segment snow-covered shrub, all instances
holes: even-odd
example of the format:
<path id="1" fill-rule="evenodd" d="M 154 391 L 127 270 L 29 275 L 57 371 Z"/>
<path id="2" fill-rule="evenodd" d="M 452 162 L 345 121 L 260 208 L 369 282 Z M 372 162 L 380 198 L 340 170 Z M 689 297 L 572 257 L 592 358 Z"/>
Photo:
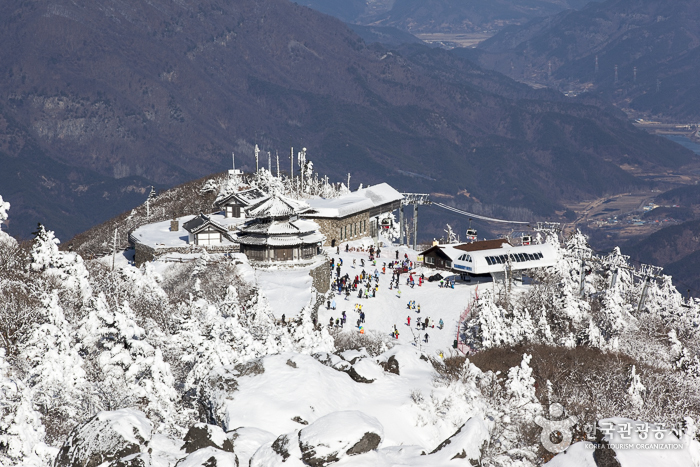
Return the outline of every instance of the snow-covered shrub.
<path id="1" fill-rule="evenodd" d="M 56 454 L 57 450 L 48 446 L 44 443 L 45 429 L 41 421 L 41 415 L 34 409 L 31 399 L 32 393 L 14 373 L 5 358 L 4 349 L 0 348 L 0 451 L 2 455 L 0 459 L 0 465 L 7 466 L 17 466 L 38 467 L 48 465 Z"/>

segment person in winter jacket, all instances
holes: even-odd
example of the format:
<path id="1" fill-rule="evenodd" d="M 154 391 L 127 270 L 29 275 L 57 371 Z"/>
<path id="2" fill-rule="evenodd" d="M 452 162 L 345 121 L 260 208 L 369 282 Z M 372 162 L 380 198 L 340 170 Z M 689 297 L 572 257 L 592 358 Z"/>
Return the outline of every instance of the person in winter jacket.
<path id="1" fill-rule="evenodd" d="M 439 322 L 439 329 L 441 329 L 442 330 L 444 326 L 444 323 L 442 319 L 440 319 Z"/>
<path id="2" fill-rule="evenodd" d="M 407 315 L 407 325 L 410 326 L 411 318 L 410 314 L 408 317 Z"/>

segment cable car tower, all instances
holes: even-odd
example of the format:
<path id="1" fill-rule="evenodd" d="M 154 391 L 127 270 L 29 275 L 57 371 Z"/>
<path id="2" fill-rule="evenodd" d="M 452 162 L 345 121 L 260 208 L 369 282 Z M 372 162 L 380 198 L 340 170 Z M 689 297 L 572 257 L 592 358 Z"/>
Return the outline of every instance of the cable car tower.
<path id="1" fill-rule="evenodd" d="M 400 245 L 404 245 L 404 206 L 409 205 L 413 205 L 414 212 L 413 219 L 413 249 L 417 251 L 417 246 L 418 208 L 419 205 L 426 205 L 431 204 L 428 194 L 410 193 L 402 193 L 403 197 L 401 201 L 401 206 L 399 212 L 400 238 Z M 410 239 L 406 238 L 406 243 L 407 245 Z"/>

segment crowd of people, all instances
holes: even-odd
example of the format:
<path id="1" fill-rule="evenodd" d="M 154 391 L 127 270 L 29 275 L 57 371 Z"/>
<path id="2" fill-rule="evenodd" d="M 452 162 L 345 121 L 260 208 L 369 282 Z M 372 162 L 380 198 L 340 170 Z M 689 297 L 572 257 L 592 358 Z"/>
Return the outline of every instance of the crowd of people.
<path id="1" fill-rule="evenodd" d="M 344 271 L 344 260 L 339 257 L 330 259 L 330 267 L 332 274 L 332 282 L 331 289 L 339 296 L 344 296 L 344 300 L 350 300 L 351 295 L 355 294 L 358 300 L 375 298 L 380 291 L 380 277 L 386 275 L 390 270 L 389 290 L 395 291 L 397 297 L 401 297 L 400 283 L 402 274 L 406 274 L 405 285 L 413 289 L 417 285 L 421 288 L 426 280 L 424 274 L 418 275 L 415 270 L 417 264 L 409 258 L 407 253 L 400 259 L 398 250 L 396 250 L 396 259 L 388 262 L 383 262 L 381 273 L 377 266 L 377 258 L 381 258 L 381 249 L 373 246 L 366 249 L 362 248 L 351 248 L 346 243 L 345 252 L 356 251 L 364 252 L 368 254 L 367 263 L 363 257 L 359 261 L 359 267 L 361 271 L 354 273 Z M 433 329 L 437 326 L 434 319 L 428 316 L 423 319 L 416 317 L 415 322 L 416 328 L 422 332 Z M 364 333 L 365 314 L 362 304 L 355 303 L 353 312 L 357 315 L 356 327 L 360 333 Z M 329 328 L 343 328 L 347 321 L 347 316 L 344 310 L 341 316 L 336 318 L 329 317 Z M 422 307 L 413 300 L 408 302 L 408 309 L 420 314 Z M 395 324 L 391 332 L 391 336 L 398 340 L 400 332 Z M 336 310 L 336 300 L 327 300 L 327 309 Z M 444 328 L 444 321 L 440 318 L 437 324 L 439 331 Z M 351 269 L 358 269 L 357 258 L 353 258 Z M 450 282 L 441 280 L 440 287 L 449 287 Z M 426 332 L 423 339 L 427 344 L 430 335 Z M 407 326 L 411 326 L 411 315 L 407 319 Z M 336 253 L 340 254 L 340 247 L 336 247 Z"/>

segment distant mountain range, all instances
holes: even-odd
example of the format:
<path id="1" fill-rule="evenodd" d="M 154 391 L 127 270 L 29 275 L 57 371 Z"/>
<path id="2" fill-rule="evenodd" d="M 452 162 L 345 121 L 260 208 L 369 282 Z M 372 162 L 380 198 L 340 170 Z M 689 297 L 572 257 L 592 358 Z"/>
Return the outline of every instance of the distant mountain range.
<path id="1" fill-rule="evenodd" d="M 524 23 L 534 18 L 547 16 L 572 8 L 580 8 L 591 0 L 494 0 L 490 1 L 474 0 L 297 0 L 296 2 L 340 19 L 348 23 L 372 26 L 389 26 L 413 33 L 470 33 L 499 30 L 509 25 Z"/>
<path id="2" fill-rule="evenodd" d="M 555 91 L 532 88 L 479 67 L 458 54 L 410 43 L 391 50 L 366 43 L 338 20 L 284 0 L 241 0 L 231 3 L 203 0 L 168 1 L 9 0 L 0 4 L 0 93 L 6 101 L 2 111 L 8 124 L 0 125 L 0 150 L 4 159 L 12 158 L 13 173 L 31 173 L 34 181 L 46 176 L 62 192 L 15 180 L 4 170 L 0 192 L 13 204 L 11 233 L 26 235 L 37 221 L 64 219 L 59 236 L 70 235 L 114 214 L 106 208 L 124 210 L 144 201 L 147 183 L 170 185 L 228 168 L 233 150 L 241 169 L 255 168 L 252 146 L 256 143 L 274 156 L 279 149 L 282 168 L 289 167 L 288 148 L 305 146 L 317 169 L 343 181 L 352 172 L 352 185 L 386 181 L 405 191 L 435 192 L 468 201 L 527 208 L 539 216 L 553 216 L 563 201 L 649 186 L 630 171 L 678 168 L 694 159 L 691 152 L 669 141 L 637 130 L 613 111 L 567 99 Z"/>
<path id="3" fill-rule="evenodd" d="M 533 20 L 527 24 L 506 29 L 479 45 L 478 61 L 483 66 L 506 74 L 514 79 L 544 84 L 566 90 L 597 92 L 607 95 L 621 107 L 634 111 L 693 123 L 700 120 L 700 37 L 700 3 L 693 0 L 608 0 L 601 3 L 594 2 L 578 11 L 566 11 L 550 17 Z"/>

